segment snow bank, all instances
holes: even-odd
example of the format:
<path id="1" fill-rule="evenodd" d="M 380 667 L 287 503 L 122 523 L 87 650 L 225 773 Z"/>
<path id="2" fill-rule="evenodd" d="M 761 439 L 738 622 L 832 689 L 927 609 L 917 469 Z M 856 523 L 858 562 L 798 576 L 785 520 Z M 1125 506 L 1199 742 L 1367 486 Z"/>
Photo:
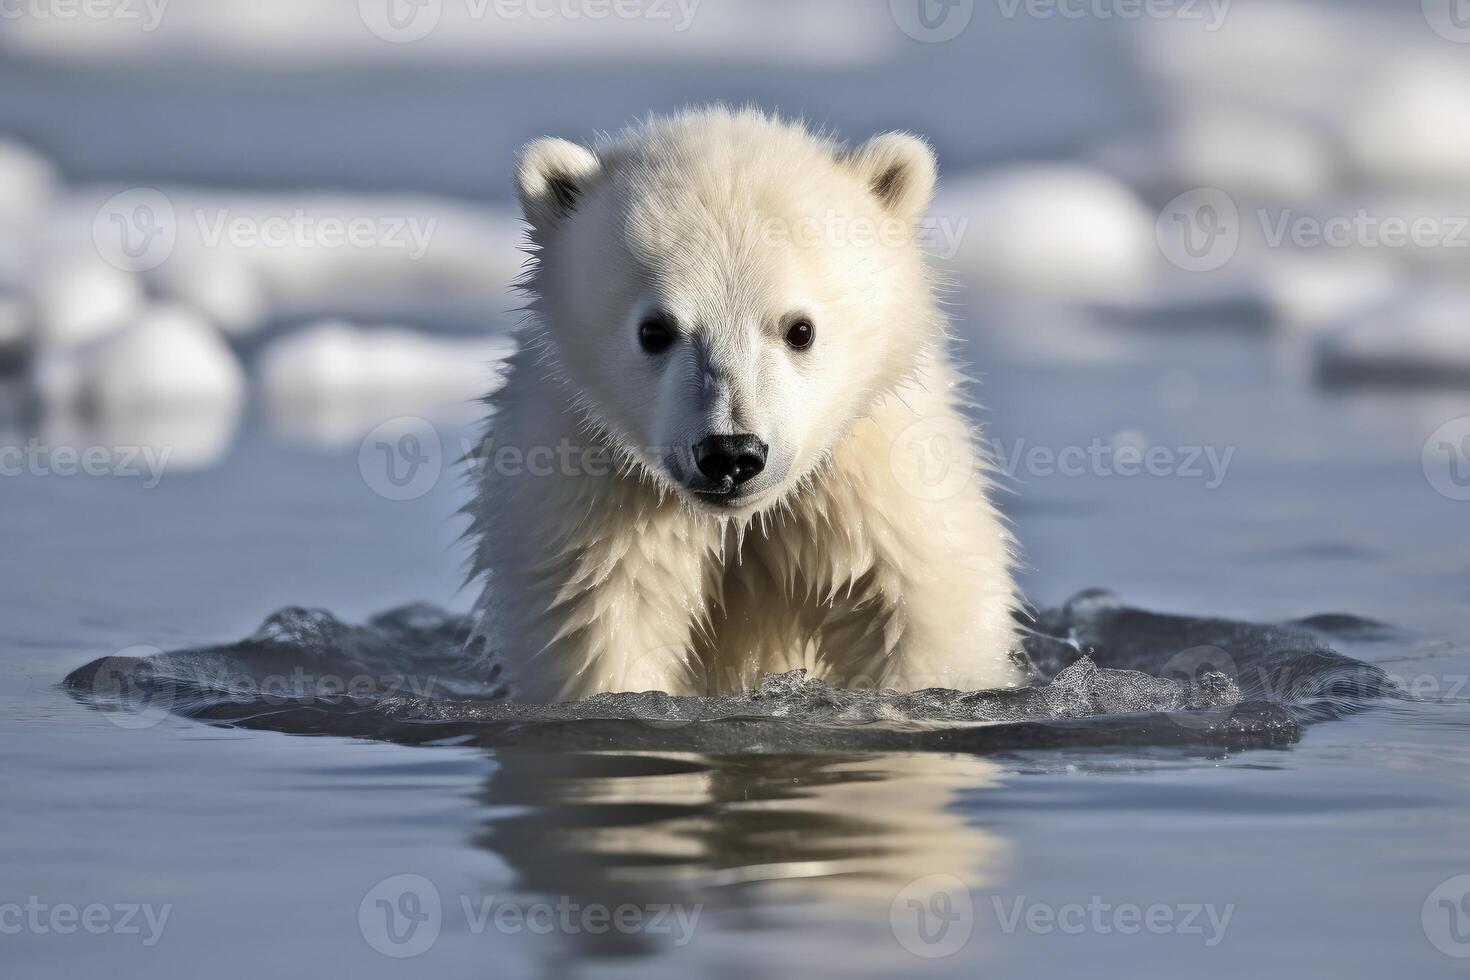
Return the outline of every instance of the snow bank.
<path id="1" fill-rule="evenodd" d="M 478 401 L 499 382 L 499 365 L 515 346 L 509 338 L 443 339 L 389 327 L 362 329 L 343 322 L 323 322 L 279 339 L 261 353 L 258 382 L 274 424 L 291 436 L 326 445 L 344 445 L 376 425 L 398 415 L 431 414 L 475 415 L 483 410 Z"/>
<path id="2" fill-rule="evenodd" d="M 1032 166 L 993 173 L 954 183 L 935 207 L 936 216 L 963 229 L 956 265 L 959 273 L 980 287 L 1015 293 L 1087 299 L 1128 295 L 1147 288 L 1161 261 L 1154 239 L 1154 218 L 1128 187 L 1103 173 L 1078 166 Z"/>

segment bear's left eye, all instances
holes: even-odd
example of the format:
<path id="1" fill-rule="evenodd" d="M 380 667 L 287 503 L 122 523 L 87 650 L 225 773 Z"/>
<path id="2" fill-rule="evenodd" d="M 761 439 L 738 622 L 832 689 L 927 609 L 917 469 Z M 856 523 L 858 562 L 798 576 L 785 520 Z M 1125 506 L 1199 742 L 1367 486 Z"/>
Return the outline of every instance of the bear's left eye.
<path id="1" fill-rule="evenodd" d="M 785 335 L 785 342 L 794 350 L 803 351 L 811 347 L 815 337 L 815 328 L 811 321 L 806 319 L 800 319 L 790 325 Z"/>

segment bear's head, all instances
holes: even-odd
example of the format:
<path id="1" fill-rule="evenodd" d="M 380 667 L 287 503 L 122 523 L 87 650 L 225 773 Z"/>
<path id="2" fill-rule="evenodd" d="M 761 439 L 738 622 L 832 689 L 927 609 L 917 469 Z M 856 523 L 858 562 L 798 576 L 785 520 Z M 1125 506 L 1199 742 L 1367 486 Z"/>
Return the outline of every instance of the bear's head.
<path id="1" fill-rule="evenodd" d="M 932 198 L 936 163 L 926 143 L 910 135 L 886 133 L 851 151 L 796 124 L 749 111 L 706 110 L 647 122 L 594 149 L 551 137 L 530 143 L 519 156 L 517 182 L 535 259 L 526 281 L 538 336 L 588 427 L 610 441 L 620 456 L 698 509 L 728 516 L 751 515 L 787 499 L 820 473 L 823 462 L 853 424 L 912 377 L 921 357 L 945 335 L 917 225 Z"/>

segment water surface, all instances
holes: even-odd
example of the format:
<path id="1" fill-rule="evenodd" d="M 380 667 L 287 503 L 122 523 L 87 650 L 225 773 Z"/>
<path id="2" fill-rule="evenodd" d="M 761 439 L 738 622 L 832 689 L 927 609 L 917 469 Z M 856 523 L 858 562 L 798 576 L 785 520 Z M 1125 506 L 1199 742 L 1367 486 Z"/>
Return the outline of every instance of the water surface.
<path id="1" fill-rule="evenodd" d="M 249 420 L 218 468 L 167 474 L 155 488 L 125 477 L 5 477 L 0 527 L 10 560 L 0 565 L 0 760 L 7 778 L 1 902 L 168 908 L 159 935 L 27 930 L 0 938 L 7 976 L 389 976 L 744 975 L 780 964 L 797 975 L 993 975 L 1192 976 L 1458 976 L 1455 908 L 1430 899 L 1439 884 L 1470 870 L 1469 780 L 1470 556 L 1463 544 L 1470 506 L 1436 494 L 1420 464 L 1425 436 L 1470 406 L 1449 396 L 1325 397 L 1304 386 L 1264 341 L 1151 335 L 1108 363 L 1038 367 L 974 325 L 991 433 L 1003 451 L 1141 439 L 1155 446 L 1235 448 L 1219 486 L 1188 476 L 1066 475 L 1021 465 L 1005 503 L 1027 553 L 1026 592 L 1046 606 L 1101 585 L 1144 608 L 1270 623 L 1341 612 L 1390 627 L 1332 638 L 1342 654 L 1380 666 L 1421 696 L 1380 701 L 1273 746 L 1082 746 L 975 753 L 864 751 L 710 753 L 400 744 L 216 726 L 170 715 L 136 728 L 76 701 L 59 686 L 66 673 L 95 658 L 225 643 L 247 636 L 272 609 L 320 606 L 351 622 L 414 599 L 465 610 L 455 512 L 463 490 L 447 473 L 426 495 L 398 502 L 375 493 L 355 451 L 303 450 Z M 393 943 L 437 895 L 434 941 L 410 960 Z M 598 928 L 597 908 L 641 916 L 639 928 Z M 1133 908 L 1160 908 L 1157 928 L 1129 928 Z"/>

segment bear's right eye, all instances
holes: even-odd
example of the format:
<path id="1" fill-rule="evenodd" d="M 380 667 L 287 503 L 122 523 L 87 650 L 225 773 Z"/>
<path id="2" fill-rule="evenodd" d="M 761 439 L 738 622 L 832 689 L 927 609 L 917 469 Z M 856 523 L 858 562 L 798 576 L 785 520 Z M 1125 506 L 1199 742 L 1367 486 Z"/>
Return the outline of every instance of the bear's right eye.
<path id="1" fill-rule="evenodd" d="M 662 353 L 673 345 L 675 338 L 675 333 L 670 324 L 662 318 L 653 317 L 643 320 L 639 328 L 639 341 L 642 348 L 647 354 L 654 355 Z"/>

